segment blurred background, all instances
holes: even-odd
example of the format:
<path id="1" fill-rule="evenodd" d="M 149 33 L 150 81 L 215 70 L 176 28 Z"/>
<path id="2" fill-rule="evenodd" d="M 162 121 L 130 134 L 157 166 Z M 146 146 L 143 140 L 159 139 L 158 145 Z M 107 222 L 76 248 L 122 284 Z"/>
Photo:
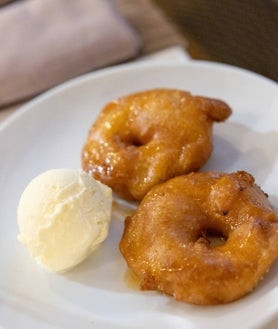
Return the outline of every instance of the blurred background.
<path id="1" fill-rule="evenodd" d="M 189 45 L 188 49 L 193 58 L 213 60 L 239 66 L 256 72 L 266 76 L 274 80 L 278 81 L 278 0 L 272 0 L 170 0 L 153 0 L 180 29 L 180 30 L 189 41 Z"/>
<path id="2" fill-rule="evenodd" d="M 187 41 L 187 50 L 192 58 L 216 61 L 234 65 L 256 72 L 276 81 L 278 80 L 278 0 L 151 0 L 178 29 Z M 140 6 L 140 1 L 136 5 L 134 1 L 118 1 L 123 4 L 128 2 L 133 3 L 133 6 Z"/>
<path id="3" fill-rule="evenodd" d="M 0 59 L 0 108 L 5 108 L 27 100 L 51 87 L 82 74 L 108 66 L 133 61 L 173 47 L 179 47 L 191 59 L 214 61 L 229 64 L 250 70 L 278 82 L 278 0 L 77 0 L 0 0 L 0 42 L 1 46 Z"/>

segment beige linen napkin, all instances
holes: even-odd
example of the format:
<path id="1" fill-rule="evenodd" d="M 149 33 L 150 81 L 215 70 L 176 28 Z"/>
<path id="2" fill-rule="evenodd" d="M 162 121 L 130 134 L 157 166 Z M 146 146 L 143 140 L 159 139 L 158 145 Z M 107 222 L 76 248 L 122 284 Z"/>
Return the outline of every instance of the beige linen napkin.
<path id="1" fill-rule="evenodd" d="M 66 80 L 100 67 L 122 62 L 137 55 L 140 48 L 140 42 L 139 37 L 114 7 L 110 0 L 23 0 L 0 8 L 0 106 L 26 99 Z"/>

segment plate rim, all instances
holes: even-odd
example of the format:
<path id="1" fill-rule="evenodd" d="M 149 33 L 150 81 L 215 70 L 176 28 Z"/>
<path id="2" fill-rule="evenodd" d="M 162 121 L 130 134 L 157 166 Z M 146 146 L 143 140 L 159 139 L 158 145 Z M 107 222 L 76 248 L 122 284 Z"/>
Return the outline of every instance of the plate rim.
<path id="1" fill-rule="evenodd" d="M 270 85 L 278 90 L 278 83 L 277 83 L 269 78 L 247 69 L 224 63 L 212 61 L 192 59 L 184 62 L 173 62 L 173 60 L 146 61 L 142 61 L 125 63 L 103 68 L 80 75 L 52 87 L 35 96 L 22 105 L 21 105 L 9 116 L 0 123 L 0 134 L 6 126 L 8 126 L 19 117 L 30 110 L 35 106 L 41 103 L 47 98 L 54 97 L 63 91 L 75 87 L 80 84 L 85 83 L 90 80 L 96 79 L 100 77 L 104 77 L 112 74 L 116 74 L 119 72 L 136 70 L 148 67 L 199 67 L 203 67 L 207 69 L 218 69 L 232 71 L 237 74 L 242 74 L 261 81 Z"/>

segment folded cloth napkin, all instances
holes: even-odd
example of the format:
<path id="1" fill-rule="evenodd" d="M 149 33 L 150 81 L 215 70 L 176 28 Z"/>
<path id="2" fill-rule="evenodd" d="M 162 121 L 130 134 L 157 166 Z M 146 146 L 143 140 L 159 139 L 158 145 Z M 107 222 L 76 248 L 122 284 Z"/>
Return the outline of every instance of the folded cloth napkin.
<path id="1" fill-rule="evenodd" d="M 125 61 L 137 55 L 140 48 L 140 39 L 130 25 L 120 14 L 109 0 L 26 0 L 15 2 L 0 9 L 0 43 L 1 47 L 0 56 L 0 106 L 2 106 L 28 98 L 64 81 L 97 68 Z"/>

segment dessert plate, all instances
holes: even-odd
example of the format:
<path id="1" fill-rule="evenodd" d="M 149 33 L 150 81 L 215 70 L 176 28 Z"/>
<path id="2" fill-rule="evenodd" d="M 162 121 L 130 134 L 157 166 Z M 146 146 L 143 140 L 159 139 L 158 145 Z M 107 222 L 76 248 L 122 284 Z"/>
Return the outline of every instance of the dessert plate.
<path id="1" fill-rule="evenodd" d="M 29 328 L 83 328 L 149 328 L 223 329 L 252 329 L 278 327 L 278 262 L 276 262 L 255 291 L 243 298 L 230 304 L 204 307 L 177 302 L 172 298 L 156 292 L 141 292 L 132 278 L 118 249 L 118 244 L 122 234 L 125 216 L 130 210 L 131 204 L 115 203 L 112 222 L 107 240 L 94 254 L 76 268 L 64 275 L 50 274 L 39 268 L 31 259 L 27 251 L 17 240 L 17 207 L 20 195 L 25 187 L 34 176 L 48 169 L 63 167 L 79 168 L 81 149 L 86 138 L 89 128 L 103 106 L 112 99 L 137 91 L 160 87 L 185 89 L 195 94 L 219 98 L 227 102 L 234 110 L 228 121 L 214 125 L 214 152 L 203 170 L 218 170 L 227 172 L 245 170 L 251 173 L 269 196 L 270 201 L 277 210 L 278 202 L 277 182 L 278 178 L 278 87 L 276 83 L 253 73 L 226 65 L 194 61 L 186 63 L 138 63 L 114 67 L 89 74 L 66 83 L 43 94 L 20 109 L 0 126 L 0 255 L 2 262 L 0 273 L 0 328 Z"/>

